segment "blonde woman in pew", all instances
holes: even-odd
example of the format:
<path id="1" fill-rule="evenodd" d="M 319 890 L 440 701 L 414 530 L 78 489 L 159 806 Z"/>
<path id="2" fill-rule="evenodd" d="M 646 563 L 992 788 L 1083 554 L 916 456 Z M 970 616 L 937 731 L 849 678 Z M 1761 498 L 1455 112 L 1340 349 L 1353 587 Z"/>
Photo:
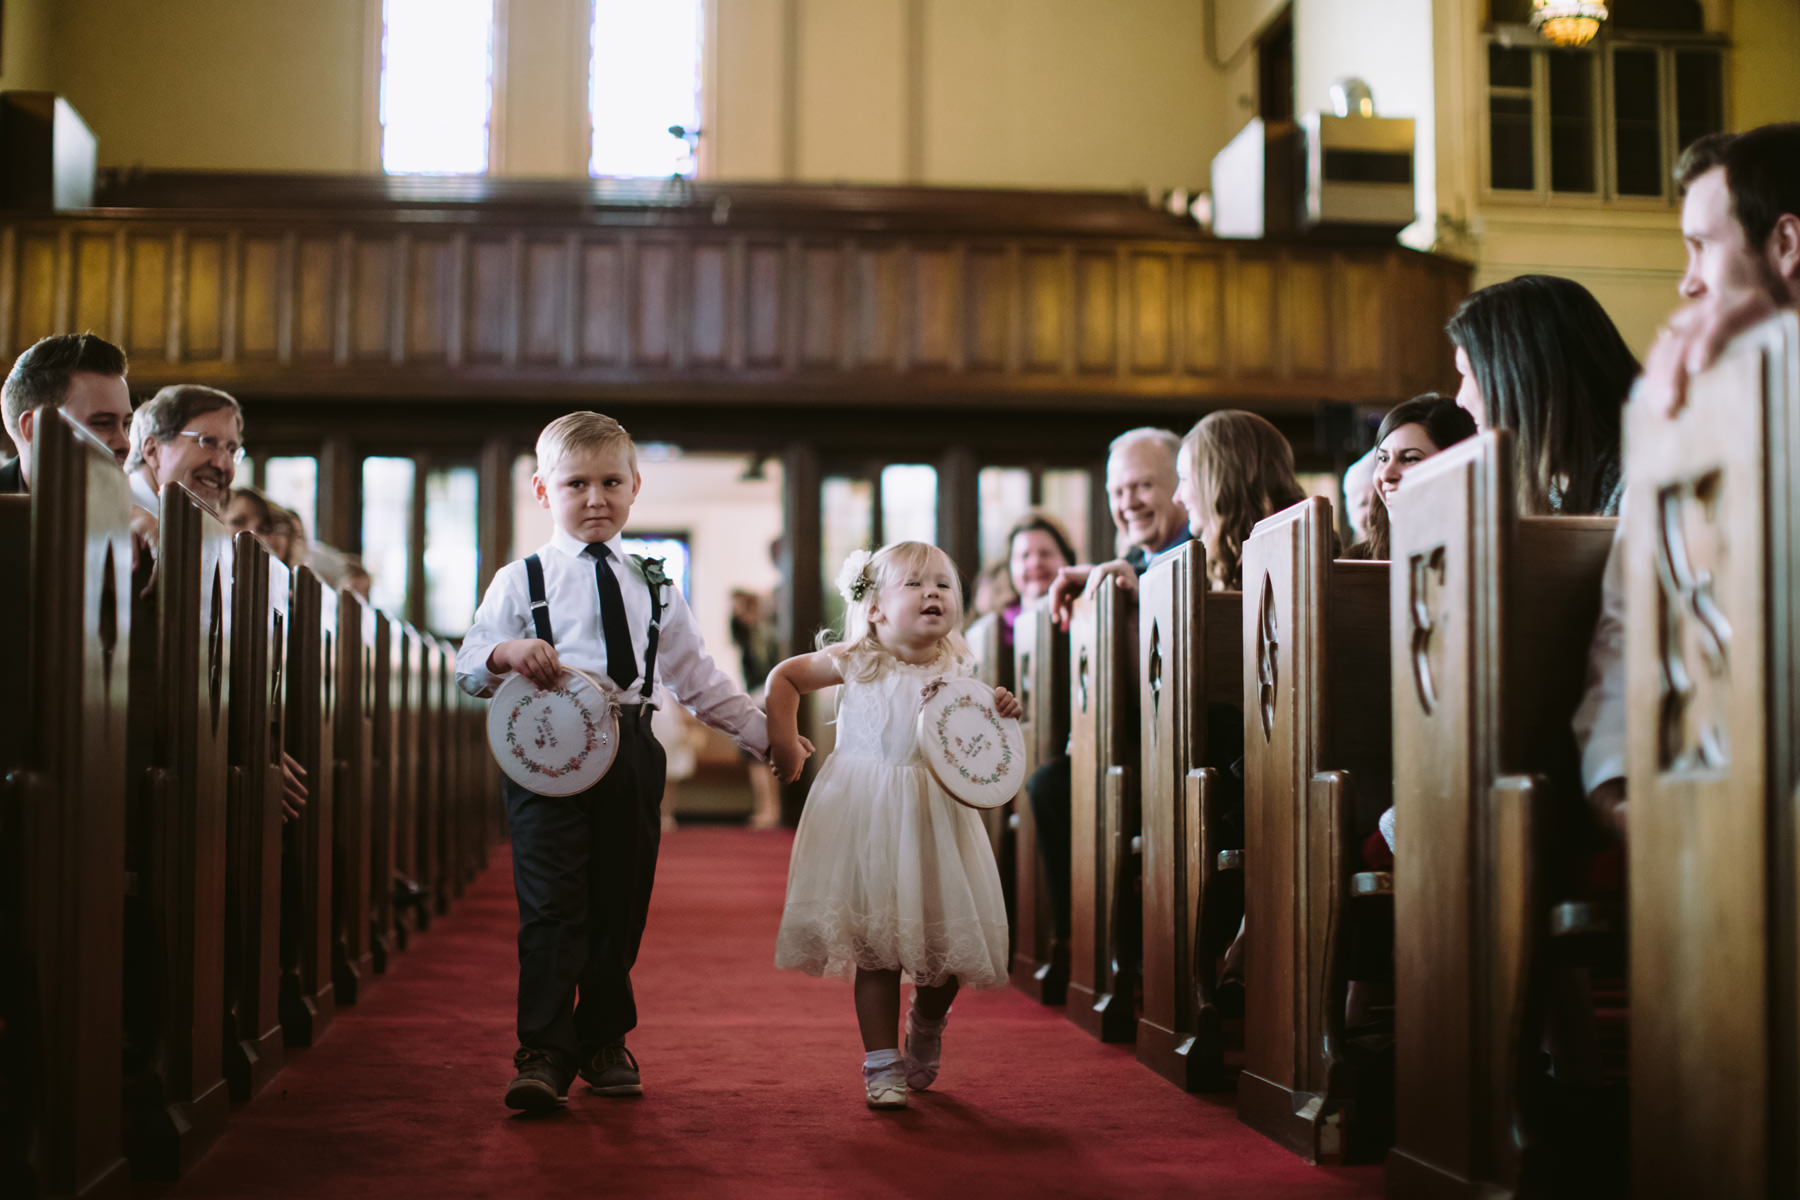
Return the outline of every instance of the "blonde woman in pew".
<path id="1" fill-rule="evenodd" d="M 777 968 L 853 979 L 855 1008 L 866 1054 L 863 1065 L 866 1104 L 877 1109 L 904 1108 L 911 1090 L 927 1089 L 938 1075 L 942 1033 L 959 987 L 998 988 L 1008 983 L 1008 931 L 1001 884 L 986 831 L 977 812 L 954 801 L 918 757 L 914 732 L 923 685 L 938 676 L 969 676 L 973 665 L 961 632 L 961 582 L 947 554 L 922 542 L 901 542 L 850 555 L 836 583 L 847 604 L 843 640 L 781 662 L 768 678 L 767 713 L 771 755 L 777 774 L 788 783 L 797 778 L 810 750 L 796 727 L 800 695 L 841 684 L 837 743 L 811 788 L 795 838 L 775 958 Z M 900 987 L 904 973 L 916 986 L 900 1052 Z M 996 711 L 1015 720 L 1023 711 L 1014 695 L 996 688 Z"/>

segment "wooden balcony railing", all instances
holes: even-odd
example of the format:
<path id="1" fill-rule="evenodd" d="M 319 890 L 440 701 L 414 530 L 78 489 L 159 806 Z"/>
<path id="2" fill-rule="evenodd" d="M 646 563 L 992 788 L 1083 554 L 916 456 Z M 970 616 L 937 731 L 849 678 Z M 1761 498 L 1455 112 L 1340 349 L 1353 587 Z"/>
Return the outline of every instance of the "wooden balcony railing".
<path id="1" fill-rule="evenodd" d="M 1391 246 L 1219 241 L 1124 197 L 946 190 L 695 186 L 690 189 L 166 174 L 118 180 L 101 191 L 104 208 L 73 214 L 0 213 L 0 352 L 9 358 L 47 332 L 89 328 L 127 347 L 135 389 L 179 381 L 214 383 L 248 396 L 680 397 L 688 401 L 887 402 L 920 398 L 1092 408 L 1111 399 L 1192 411 L 1195 400 L 1300 409 L 1328 400 L 1382 404 L 1453 380 L 1442 324 L 1469 286 L 1466 264 Z"/>

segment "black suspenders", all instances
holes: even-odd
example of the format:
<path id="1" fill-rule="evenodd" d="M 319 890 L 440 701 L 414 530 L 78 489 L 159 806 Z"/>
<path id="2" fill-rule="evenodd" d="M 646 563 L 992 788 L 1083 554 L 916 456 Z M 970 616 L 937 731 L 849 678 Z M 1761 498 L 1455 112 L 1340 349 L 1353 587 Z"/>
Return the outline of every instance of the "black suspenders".
<path id="1" fill-rule="evenodd" d="M 541 558 L 535 553 L 525 559 L 531 613 L 536 637 L 553 645 L 555 641 L 549 615 L 549 608 Z M 660 585 L 648 584 L 651 606 L 641 696 L 644 702 L 650 701 L 654 684 L 654 672 L 659 639 L 662 602 Z M 644 561 L 635 555 L 631 558 L 638 563 L 640 571 L 644 570 Z"/>

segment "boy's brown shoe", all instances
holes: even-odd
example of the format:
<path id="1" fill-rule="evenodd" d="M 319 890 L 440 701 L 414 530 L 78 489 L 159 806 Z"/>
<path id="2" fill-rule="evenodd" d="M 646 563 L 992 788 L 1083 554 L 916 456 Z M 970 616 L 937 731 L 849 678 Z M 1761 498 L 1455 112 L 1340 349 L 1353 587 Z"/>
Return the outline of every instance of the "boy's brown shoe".
<path id="1" fill-rule="evenodd" d="M 623 1038 L 599 1048 L 580 1070 L 580 1076 L 595 1094 L 606 1096 L 640 1096 L 643 1091 L 639 1068 L 634 1056 L 625 1046 Z"/>
<path id="2" fill-rule="evenodd" d="M 552 1052 L 522 1047 L 515 1054 L 516 1076 L 509 1085 L 505 1098 L 506 1107 L 530 1113 L 542 1113 L 566 1102 L 568 1081 Z"/>

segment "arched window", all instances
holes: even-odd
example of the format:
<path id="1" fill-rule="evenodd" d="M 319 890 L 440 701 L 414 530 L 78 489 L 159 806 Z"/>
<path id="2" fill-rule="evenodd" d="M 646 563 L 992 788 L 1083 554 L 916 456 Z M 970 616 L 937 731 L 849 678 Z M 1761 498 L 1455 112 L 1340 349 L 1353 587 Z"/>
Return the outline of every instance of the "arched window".
<path id="1" fill-rule="evenodd" d="M 494 80 L 494 0 L 384 0 L 382 11 L 380 93 L 380 155 L 383 170 L 391 174 L 484 174 L 490 169 Z"/>
<path id="2" fill-rule="evenodd" d="M 692 177 L 695 172 L 695 145 L 700 132 L 700 86 L 704 0 L 593 0 L 590 39 L 589 107 L 591 126 L 589 174 L 599 177 Z M 685 137 L 671 133 L 671 127 L 679 127 Z"/>

